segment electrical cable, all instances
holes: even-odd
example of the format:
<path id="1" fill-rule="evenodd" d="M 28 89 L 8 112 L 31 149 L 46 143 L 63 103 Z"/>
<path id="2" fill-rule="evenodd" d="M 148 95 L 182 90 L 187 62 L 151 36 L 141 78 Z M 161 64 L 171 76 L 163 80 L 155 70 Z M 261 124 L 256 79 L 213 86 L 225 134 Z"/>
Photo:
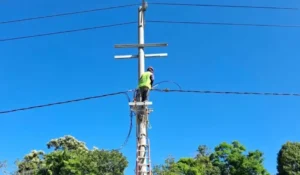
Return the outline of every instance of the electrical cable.
<path id="1" fill-rule="evenodd" d="M 153 91 L 164 92 L 171 92 L 188 93 L 193 93 L 210 94 L 224 94 L 241 95 L 256 95 L 273 96 L 300 96 L 300 93 L 279 93 L 261 92 L 237 92 L 231 91 L 233 92 L 223 91 L 219 91 L 201 90 L 179 90 L 161 89 L 152 89 Z"/>
<path id="2" fill-rule="evenodd" d="M 40 105 L 28 107 L 15 109 L 11 110 L 4 111 L 0 111 L 0 114 L 4 114 L 9 113 L 21 111 L 33 109 L 47 107 L 57 105 L 72 103 L 77 102 L 89 100 L 101 98 L 105 97 L 118 95 L 123 94 L 127 97 L 128 102 L 132 101 L 131 100 L 128 94 L 128 92 L 130 92 L 133 90 L 129 90 L 127 91 L 119 92 L 107 94 L 95 96 L 88 97 L 71 100 L 59 102 L 52 103 Z M 122 147 L 125 147 L 128 141 L 131 134 L 132 128 L 132 123 L 133 113 L 130 109 L 130 124 L 128 133 L 124 142 L 121 146 L 120 148 L 114 150 L 120 150 L 124 148 Z"/>
<path id="3" fill-rule="evenodd" d="M 173 81 L 165 80 L 167 81 L 163 81 L 156 83 L 157 84 L 153 85 L 153 89 L 154 88 L 161 84 L 166 83 L 172 83 L 176 85 L 179 89 L 182 89 L 180 85 L 177 83 Z"/>
<path id="4" fill-rule="evenodd" d="M 128 94 L 128 92 L 130 92 L 134 90 L 129 90 L 127 91 L 119 92 L 97 96 L 88 97 L 74 100 L 71 100 L 63 102 L 51 103 L 54 104 L 59 104 L 76 102 L 84 100 L 89 100 L 91 99 L 104 97 L 109 96 L 124 94 L 127 98 L 128 102 L 132 101 L 131 100 Z M 106 150 L 102 149 L 102 151 L 119 151 L 124 148 L 127 144 L 129 140 L 131 133 L 132 129 L 132 125 L 133 113 L 130 109 L 130 124 L 128 133 L 125 140 L 121 146 L 117 149 Z M 107 163 L 99 165 L 99 166 L 103 167 L 110 166 L 110 168 L 115 165 L 117 165 L 121 162 L 114 163 L 110 162 L 107 162 Z M 39 169 L 32 170 L 28 170 L 24 172 L 21 172 L 26 174 L 29 173 L 33 173 L 41 170 L 45 170 L 42 168 L 37 168 Z M 121 159 L 120 161 L 122 161 Z"/>
<path id="5" fill-rule="evenodd" d="M 0 42 L 10 41 L 13 40 L 17 40 L 31 38 L 41 37 L 44 36 L 55 35 L 69 33 L 84 31 L 93 30 L 102 28 L 106 28 L 120 26 L 131 24 L 137 23 L 135 22 L 123 22 L 125 23 L 120 23 L 108 25 L 98 26 L 86 28 L 77 29 L 61 31 L 48 33 L 38 34 L 26 36 L 17 37 L 13 38 L 10 38 L 0 39 Z"/>
<path id="6" fill-rule="evenodd" d="M 245 95 L 256 95 L 275 96 L 300 96 L 300 93 L 282 93 L 262 92 L 242 92 L 230 91 L 232 92 L 226 91 L 221 91 L 201 90 L 184 90 L 160 89 L 151 89 L 151 91 L 166 92 L 173 92 L 188 93 L 192 93 L 211 94 L 226 94 Z M 126 91 L 113 93 L 96 96 L 87 97 L 83 98 L 65 101 L 52 103 L 34 106 L 22 108 L 15 109 L 3 111 L 0 111 L 0 114 L 3 114 L 16 112 L 21 111 L 34 109 L 39 108 L 47 107 L 51 106 L 64 104 L 71 103 L 88 100 L 100 98 L 104 97 L 117 95 L 122 94 L 126 94 L 129 92 L 133 92 L 136 90 L 128 90 Z M 129 101 L 130 101 L 129 95 L 128 97 Z"/>
<path id="7" fill-rule="evenodd" d="M 132 109 L 128 109 L 131 111 L 129 111 L 130 115 L 130 121 L 129 130 L 125 140 L 121 146 L 117 149 L 113 149 L 115 150 L 119 150 L 118 151 L 124 148 L 127 144 L 131 135 L 132 128 L 133 122 L 132 124 L 133 119 L 133 115 L 134 115 L 132 111 L 130 110 Z M 128 93 L 125 93 L 127 97 L 129 103 L 131 100 L 129 96 Z M 131 91 L 133 90 L 128 90 Z"/>
<path id="8" fill-rule="evenodd" d="M 165 92 L 171 92 L 190 93 L 211 94 L 224 94 L 229 95 L 227 94 L 242 95 L 256 95 L 275 96 L 300 96 L 300 93 L 280 93 L 260 92 L 238 92 L 230 91 L 232 92 L 226 91 L 220 91 L 200 90 L 182 90 L 181 89 L 180 85 L 176 83 L 180 89 L 180 90 L 164 89 L 153 89 L 150 91 Z M 100 98 L 122 94 L 126 95 L 127 98 L 130 103 L 130 98 L 128 94 L 128 92 L 133 92 L 136 90 L 128 90 L 126 91 L 125 91 L 113 93 L 101 95 L 88 97 L 77 99 L 59 102 L 52 103 L 48 104 L 29 107 L 5 111 L 0 111 L 0 114 L 10 113 L 19 111 L 24 110 L 28 110 L 38 108 L 46 107 L 50 106 L 63 104 L 76 102 Z M 121 148 L 109 150 L 112 151 L 117 151 L 122 149 L 127 143 L 131 134 L 132 128 L 132 124 L 133 112 L 130 111 L 130 125 L 128 134 L 124 142 L 121 146 Z M 119 163 L 113 163 L 109 162 L 107 163 L 100 166 L 114 165 Z M 174 83 L 176 82 L 168 81 L 163 81 L 156 84 L 157 85 L 159 84 L 169 82 Z"/>
<path id="9" fill-rule="evenodd" d="M 113 96 L 130 92 L 130 90 L 126 91 L 120 92 L 118 92 L 107 94 L 95 96 L 93 96 L 82 98 L 71 100 L 64 101 L 51 103 L 47 104 L 33 106 L 21 108 L 9 110 L 4 111 L 0 111 L 0 114 L 4 114 L 16 112 L 21 111 L 29 110 L 38 108 L 42 108 L 51 106 L 65 104 L 88 100 L 101 98 L 111 96 Z"/>
<path id="10" fill-rule="evenodd" d="M 240 5 L 227 5 L 209 4 L 200 4 L 182 3 L 175 3 L 157 2 L 149 2 L 148 4 L 158 5 L 171 6 L 186 6 L 203 7 L 214 7 L 231 8 L 247 8 L 264 9 L 282 10 L 299 10 L 299 8 L 283 7 L 265 6 L 258 6 Z"/>
<path id="11" fill-rule="evenodd" d="M 20 19 L 5 21 L 1 21 L 0 24 L 5 24 L 21 22 L 35 20 L 43 19 L 47 18 L 51 18 L 65 16 L 73 15 L 78 14 L 89 13 L 99 11 L 109 10 L 114 9 L 130 7 L 140 5 L 138 4 L 130 4 L 126 5 L 114 6 L 110 7 L 100 8 L 85 10 L 80 11 L 70 12 L 56 14 L 43 16 L 33 17 Z"/>
<path id="12" fill-rule="evenodd" d="M 12 20 L 2 21 L 0 21 L 0 25 L 3 24 L 7 24 L 20 22 L 36 20 L 59 17 L 80 14 L 89 13 L 93 12 L 109 10 L 123 8 L 131 7 L 141 5 L 139 4 L 128 4 L 126 5 L 113 6 L 109 7 L 99 8 L 85 10 L 70 12 L 61 13 L 50 15 L 41 16 L 25 18 Z M 283 10 L 299 10 L 299 8 L 285 7 L 264 6 L 259 6 L 239 5 L 230 5 L 210 4 L 202 4 L 182 3 L 174 3 L 168 2 L 170 3 L 164 2 L 149 2 L 148 4 L 156 5 L 169 6 L 184 6 L 203 7 L 212 7 L 231 8 L 247 8 L 264 9 Z"/>
<path id="13" fill-rule="evenodd" d="M 257 24 L 235 23 L 230 23 L 212 22 L 201 22 L 183 21 L 178 21 L 156 20 L 147 20 L 147 22 L 152 23 L 156 23 L 173 24 L 186 24 L 203 25 L 222 25 L 239 26 L 248 26 L 265 27 L 282 27 L 299 28 L 300 26 L 300 25 L 290 25 L 266 24 Z"/>

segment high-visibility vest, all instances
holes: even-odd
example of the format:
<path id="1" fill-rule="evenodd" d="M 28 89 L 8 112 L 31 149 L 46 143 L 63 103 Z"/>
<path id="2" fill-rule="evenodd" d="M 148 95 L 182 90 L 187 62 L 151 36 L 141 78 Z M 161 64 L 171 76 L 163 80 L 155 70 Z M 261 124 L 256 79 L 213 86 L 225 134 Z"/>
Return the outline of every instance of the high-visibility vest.
<path id="1" fill-rule="evenodd" d="M 147 88 L 151 89 L 151 81 L 150 77 L 152 74 L 153 73 L 146 71 L 148 72 L 143 73 L 140 78 L 139 81 L 139 86 L 138 84 L 139 89 L 141 87 L 149 87 Z"/>

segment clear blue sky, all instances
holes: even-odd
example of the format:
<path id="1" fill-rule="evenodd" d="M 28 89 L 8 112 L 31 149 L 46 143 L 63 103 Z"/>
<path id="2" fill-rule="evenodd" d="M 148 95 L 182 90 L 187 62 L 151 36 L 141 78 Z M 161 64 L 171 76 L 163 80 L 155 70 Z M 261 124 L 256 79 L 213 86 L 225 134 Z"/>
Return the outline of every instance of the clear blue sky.
<path id="1" fill-rule="evenodd" d="M 172 80 L 181 84 L 184 89 L 237 91 L 300 92 L 299 73 L 299 52 L 300 28 L 283 28 L 223 26 L 160 24 L 147 23 L 146 32 L 146 42 L 169 42 L 168 48 L 146 49 L 146 53 L 168 52 L 169 57 L 163 59 L 147 60 L 147 64 L 155 67 L 156 81 Z M 135 54 L 136 50 L 115 50 L 112 45 L 120 43 L 135 43 L 137 39 L 137 26 L 133 25 L 91 31 L 14 41 L 0 43 L 1 62 L 0 67 L 0 110 L 8 109 L 126 90 L 136 87 L 137 77 L 137 60 L 116 60 L 112 57 L 116 54 Z M 154 111 L 150 117 L 152 128 L 150 132 L 152 160 L 153 164 L 162 163 L 169 154 L 178 158 L 184 156 L 194 156 L 198 145 L 205 144 L 212 148 L 223 141 L 230 142 L 237 139 L 250 150 L 259 149 L 265 153 L 265 166 L 273 175 L 276 171 L 276 157 L 281 145 L 288 141 L 299 141 L 300 98 L 294 97 L 248 96 L 188 94 L 171 94 L 151 93 L 151 99 L 154 103 Z M 33 149 L 46 149 L 46 143 L 51 139 L 69 134 L 87 143 L 89 149 L 93 146 L 108 149 L 119 147 L 126 136 L 129 124 L 128 105 L 123 95 L 107 98 L 22 112 L 0 115 L 0 151 L 0 160 L 7 159 L 12 163 L 16 158 L 21 158 Z M 188 7 L 162 7 L 152 5 L 147 12 L 147 20 L 169 20 L 279 24 L 299 24 L 299 11 L 282 11 L 251 9 L 231 9 Z M 0 38 L 12 37 L 132 21 L 137 20 L 137 7 L 130 8 L 13 24 L 0 25 Z M 87 0 L 83 1 L 34 0 L 26 1 L 12 1 L 2 0 L 0 8 L 0 21 L 43 15 L 133 3 L 138 3 L 138 0 L 106 1 Z M 238 0 L 204 0 L 200 3 L 299 7 L 299 0 L 256 0 L 242 2 Z M 125 174 L 133 174 L 135 162 L 135 130 L 123 152 L 130 162 Z M 179 0 L 166 0 L 164 2 L 184 2 Z M 177 88 L 171 84 L 159 87 Z M 190 0 L 185 2 L 197 3 L 197 0 Z"/>

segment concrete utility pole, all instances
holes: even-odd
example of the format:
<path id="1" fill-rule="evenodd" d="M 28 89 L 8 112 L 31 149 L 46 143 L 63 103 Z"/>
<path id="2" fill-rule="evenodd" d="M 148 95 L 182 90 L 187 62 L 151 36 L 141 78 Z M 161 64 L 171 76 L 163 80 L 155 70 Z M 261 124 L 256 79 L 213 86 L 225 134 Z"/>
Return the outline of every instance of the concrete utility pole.
<path id="1" fill-rule="evenodd" d="M 147 107 L 153 103 L 151 102 L 141 102 L 141 99 L 135 99 L 138 101 L 130 102 L 129 104 L 137 116 L 136 121 L 137 126 L 136 127 L 137 143 L 136 166 L 136 170 L 135 168 L 136 175 L 152 175 L 151 169 L 150 152 L 150 143 L 148 139 L 148 115 L 153 111 Z M 168 45 L 165 43 L 159 43 L 145 44 L 144 41 L 145 17 L 145 12 L 147 8 L 147 3 L 143 0 L 142 6 L 138 7 L 138 44 L 129 44 L 115 45 L 115 48 L 138 48 L 138 55 L 123 55 L 115 56 L 116 59 L 123 59 L 138 58 L 138 80 L 144 72 L 145 68 L 145 58 L 166 57 L 167 55 L 166 53 L 150 54 L 145 54 L 144 49 L 146 47 L 163 47 Z"/>

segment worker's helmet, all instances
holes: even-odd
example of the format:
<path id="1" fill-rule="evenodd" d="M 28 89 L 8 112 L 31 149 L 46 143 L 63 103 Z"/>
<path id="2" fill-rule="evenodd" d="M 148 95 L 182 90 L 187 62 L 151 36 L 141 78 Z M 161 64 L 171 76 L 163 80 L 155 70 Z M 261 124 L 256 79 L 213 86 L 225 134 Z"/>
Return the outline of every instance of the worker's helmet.
<path id="1" fill-rule="evenodd" d="M 154 72 L 153 66 L 152 68 L 151 66 L 147 68 L 147 71 Z"/>

